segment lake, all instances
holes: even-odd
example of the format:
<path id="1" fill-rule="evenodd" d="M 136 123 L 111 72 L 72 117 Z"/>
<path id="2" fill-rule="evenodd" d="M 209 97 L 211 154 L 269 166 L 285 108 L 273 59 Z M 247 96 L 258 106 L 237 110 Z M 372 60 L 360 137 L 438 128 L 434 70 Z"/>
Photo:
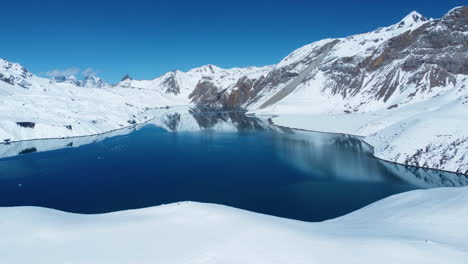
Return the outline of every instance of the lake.
<path id="1" fill-rule="evenodd" d="M 147 124 L 90 137 L 28 141 L 0 145 L 0 206 L 39 206 L 77 213 L 92 214 L 147 207 L 186 200 L 221 204 L 266 214 L 307 221 L 321 221 L 346 214 L 388 196 L 413 189 L 468 185 L 468 177 L 451 173 L 396 165 L 373 158 L 372 149 L 359 138 L 353 136 L 300 131 L 273 126 L 267 120 L 245 115 L 241 112 L 215 112 L 204 109 L 175 108 L 162 110 L 155 119 Z"/>

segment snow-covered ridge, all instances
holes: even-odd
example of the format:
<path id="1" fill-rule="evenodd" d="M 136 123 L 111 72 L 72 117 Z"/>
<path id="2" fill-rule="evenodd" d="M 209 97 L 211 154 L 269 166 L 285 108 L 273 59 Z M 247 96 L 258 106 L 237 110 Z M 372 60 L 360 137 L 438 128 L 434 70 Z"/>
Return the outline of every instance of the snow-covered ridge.
<path id="1" fill-rule="evenodd" d="M 32 74 L 19 64 L 10 62 L 3 59 L 0 59 L 0 81 L 2 81 L 11 85 L 16 85 L 20 86 L 24 88 L 28 88 L 31 85 L 27 80 L 32 77 Z"/>
<path id="2" fill-rule="evenodd" d="M 336 56 L 350 56 L 358 54 L 361 52 L 366 52 L 370 45 L 359 45 L 359 43 L 364 43 L 369 42 L 369 43 L 382 41 L 398 35 L 406 31 L 414 29 L 427 22 L 426 18 L 414 10 L 399 22 L 391 26 L 379 28 L 373 31 L 367 33 L 359 34 L 339 39 L 341 44 L 334 48 Z M 304 46 L 296 50 L 289 55 L 276 65 L 279 67 L 284 67 L 294 62 L 301 61 L 312 53 L 316 49 L 336 39 L 324 39 Z"/>
<path id="3" fill-rule="evenodd" d="M 78 264 L 97 263 L 101 264 L 138 263 L 298 263 L 412 263 L 466 263 L 468 242 L 468 220 L 468 187 L 456 188 L 443 188 L 413 191 L 389 197 L 345 216 L 324 222 L 310 223 L 259 214 L 219 205 L 184 202 L 143 209 L 96 215 L 81 215 L 34 207 L 20 207 L 0 208 L 0 234 L 0 262 L 15 264 L 45 263 L 51 264 L 72 262 Z"/>

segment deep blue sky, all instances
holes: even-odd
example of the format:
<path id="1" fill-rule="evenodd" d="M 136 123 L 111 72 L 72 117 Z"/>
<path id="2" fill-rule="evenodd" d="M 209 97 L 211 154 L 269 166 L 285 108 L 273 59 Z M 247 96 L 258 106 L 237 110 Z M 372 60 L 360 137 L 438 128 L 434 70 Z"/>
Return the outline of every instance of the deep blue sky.
<path id="1" fill-rule="evenodd" d="M 378 27 L 396 23 L 411 11 L 415 10 L 428 17 L 439 18 L 451 8 L 465 4 L 467 0 L 428 1 L 424 0 L 362 1 L 336 0 L 316 1 L 305 0 L 271 1 L 240 0 L 234 1 L 207 1 L 203 0 L 187 1 L 176 0 L 168 1 L 115 0 L 111 1 L 65 1 L 20 0 L 22 1 L 2 1 L 0 57 L 22 64 L 31 71 L 38 74 L 57 69 L 78 68 L 82 69 L 91 68 L 98 71 L 98 75 L 111 82 L 117 81 L 126 73 L 137 79 L 150 79 L 174 69 L 186 70 L 206 64 L 213 64 L 223 67 L 259 66 L 276 63 L 296 48 L 323 38 L 340 37 L 372 30 Z"/>

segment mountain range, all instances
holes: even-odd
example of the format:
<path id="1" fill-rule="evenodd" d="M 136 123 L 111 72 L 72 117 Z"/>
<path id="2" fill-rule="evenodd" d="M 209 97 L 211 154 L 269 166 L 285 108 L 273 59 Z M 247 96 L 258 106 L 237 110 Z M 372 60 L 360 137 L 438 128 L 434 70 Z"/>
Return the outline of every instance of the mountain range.
<path id="1" fill-rule="evenodd" d="M 145 122 L 153 117 L 155 109 L 168 106 L 185 105 L 207 106 L 227 109 L 240 108 L 256 115 L 274 116 L 273 121 L 279 125 L 304 129 L 360 135 L 373 147 L 376 157 L 405 164 L 452 171 L 468 174 L 468 102 L 468 6 L 453 8 L 440 19 L 429 19 L 413 11 L 396 24 L 346 38 L 324 39 L 299 48 L 275 65 L 255 67 L 223 69 L 213 65 L 207 65 L 184 72 L 176 70 L 151 80 L 135 80 L 127 75 L 120 82 L 112 85 L 93 75 L 79 80 L 70 75 L 51 79 L 36 76 L 17 63 L 0 60 L 0 139 L 6 142 L 42 138 L 55 138 L 97 134 L 127 126 Z"/>

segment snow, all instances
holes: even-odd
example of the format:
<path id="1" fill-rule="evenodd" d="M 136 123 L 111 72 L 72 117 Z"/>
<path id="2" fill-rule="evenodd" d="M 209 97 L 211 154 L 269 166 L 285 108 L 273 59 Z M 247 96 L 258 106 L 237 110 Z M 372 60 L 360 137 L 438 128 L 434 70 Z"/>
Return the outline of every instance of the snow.
<path id="1" fill-rule="evenodd" d="M 151 99 L 139 100 L 146 94 L 142 93 L 138 95 L 125 97 L 110 90 L 95 88 L 84 88 L 64 83 L 49 83 L 48 80 L 33 76 L 33 85 L 28 89 L 10 85 L 0 82 L 0 89 L 9 94 L 0 102 L 0 140 L 10 139 L 12 141 L 42 138 L 53 138 L 68 137 L 98 134 L 131 125 L 127 121 L 135 119 L 140 122 L 144 121 L 145 107 L 158 107 Z M 18 126 L 16 122 L 35 122 L 35 128 L 25 128 Z M 71 129 L 66 128 L 71 125 Z"/>
<path id="2" fill-rule="evenodd" d="M 259 214 L 219 205 L 188 202 L 183 202 L 143 209 L 95 215 L 82 215 L 66 213 L 44 208 L 30 207 L 0 208 L 0 262 L 12 264 L 39 264 L 72 263 L 76 264 L 165 263 L 365 263 L 465 263 L 468 256 L 468 233 L 463 231 L 468 229 L 468 187 L 413 191 L 393 196 L 377 202 L 343 217 L 323 222 L 310 223 Z"/>
<path id="3" fill-rule="evenodd" d="M 316 51 L 321 47 L 333 41 L 335 39 L 323 39 L 304 46 L 294 51 L 289 55 L 286 57 L 276 65 L 276 68 L 279 68 L 284 67 L 296 62 L 301 61 L 309 56 L 312 52 Z"/>

